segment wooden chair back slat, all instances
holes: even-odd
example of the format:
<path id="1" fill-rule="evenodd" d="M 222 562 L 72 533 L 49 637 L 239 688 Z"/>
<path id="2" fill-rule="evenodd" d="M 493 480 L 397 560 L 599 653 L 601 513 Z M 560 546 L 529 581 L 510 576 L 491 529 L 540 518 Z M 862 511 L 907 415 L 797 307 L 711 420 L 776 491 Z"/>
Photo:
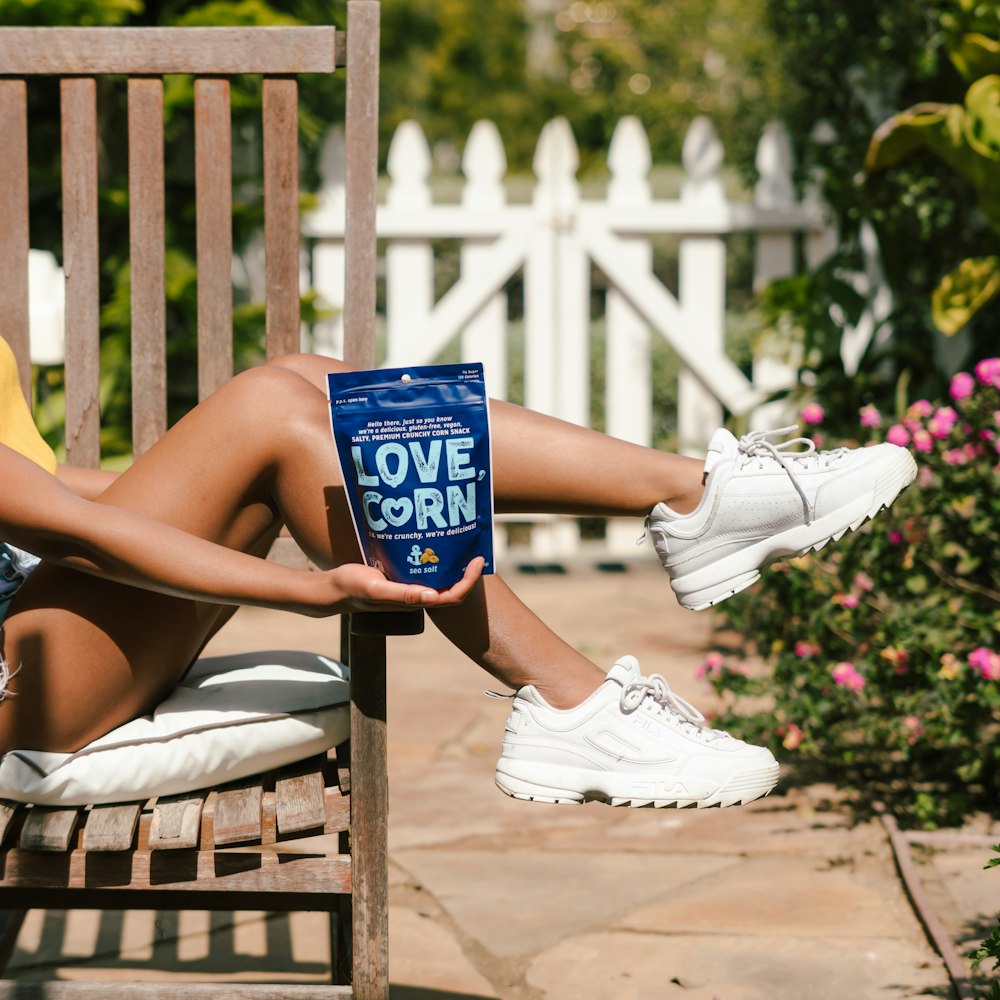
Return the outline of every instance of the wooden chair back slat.
<path id="1" fill-rule="evenodd" d="M 63 204 L 63 263 L 65 276 L 66 439 L 67 458 L 71 464 L 90 467 L 99 466 L 99 282 L 96 81 L 92 78 L 65 78 L 60 81 L 61 95 L 62 190 Z"/>
<path id="2" fill-rule="evenodd" d="M 162 28 L 52 28 L 44 38 L 34 29 L 8 28 L 0 39 L 0 72 L 4 75 L 95 75 L 103 73 L 125 75 L 200 74 L 204 75 L 330 73 L 336 68 L 336 29 L 330 26 L 262 28 L 219 27 L 178 29 Z"/>
<path id="3" fill-rule="evenodd" d="M 203 77 L 195 82 L 195 138 L 197 218 L 196 225 L 198 281 L 198 341 L 199 399 L 204 399 L 233 376 L 232 327 L 233 306 L 232 301 L 232 148 L 229 80 Z"/>
<path id="4" fill-rule="evenodd" d="M 345 261 L 344 336 L 344 360 L 363 368 L 374 368 L 376 300 L 376 240 L 374 207 L 377 203 L 378 165 L 378 89 L 370 83 L 379 77 L 379 3 L 374 0 L 359 0 L 348 7 L 347 60 L 350 67 L 346 80 L 345 175 L 346 190 L 351 192 L 351 204 L 345 222 L 345 244 L 352 248 Z"/>
<path id="5" fill-rule="evenodd" d="M 129 195 L 131 286 L 132 411 L 133 446 L 136 457 L 146 452 L 167 429 L 164 173 L 163 83 L 159 78 L 131 78 L 128 83 Z"/>
<path id="6" fill-rule="evenodd" d="M 21 80 L 0 80 L 0 163 L 0 233 L 4 234 L 0 242 L 0 312 L 3 334 L 17 357 L 26 358 L 29 352 L 29 290 L 28 283 L 29 237 L 26 84 Z M 30 387 L 31 375 L 27 365 L 21 364 L 19 370 L 22 390 L 26 399 L 31 399 Z"/>
<path id="7" fill-rule="evenodd" d="M 299 277 L 300 237 L 298 215 L 298 87 L 295 78 L 266 78 L 263 83 L 263 170 L 265 217 L 266 322 L 267 355 L 270 359 L 299 350 L 300 304 Z"/>

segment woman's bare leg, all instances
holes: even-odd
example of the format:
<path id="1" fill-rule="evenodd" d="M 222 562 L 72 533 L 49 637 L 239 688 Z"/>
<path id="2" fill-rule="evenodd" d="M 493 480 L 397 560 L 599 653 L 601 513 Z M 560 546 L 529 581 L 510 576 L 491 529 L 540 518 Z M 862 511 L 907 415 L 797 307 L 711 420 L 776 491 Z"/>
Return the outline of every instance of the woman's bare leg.
<path id="1" fill-rule="evenodd" d="M 665 501 L 680 514 L 695 509 L 702 495 L 702 463 L 698 460 L 639 446 L 505 402 L 491 402 L 491 430 L 495 503 L 498 513 L 559 513 L 584 516 L 645 516 L 657 502 Z M 325 392 L 326 373 L 348 367 L 336 360 L 310 355 L 291 355 L 271 363 L 295 371 Z"/>
<path id="2" fill-rule="evenodd" d="M 504 402 L 491 401 L 491 430 L 495 504 L 500 513 L 532 512 L 600 516 L 645 516 L 657 502 L 666 501 L 680 513 L 695 509 L 702 495 L 702 462 L 645 448 Z M 459 608 L 430 611 L 433 622 L 457 647 L 511 688 L 533 683 L 555 707 L 571 707 L 594 690 L 605 675 L 553 633 L 518 599 L 498 575 L 485 578 L 481 587 Z M 296 372 L 325 393 L 326 373 L 347 369 L 341 361 L 309 355 L 291 355 L 271 363 Z"/>
<path id="3" fill-rule="evenodd" d="M 102 494 L 99 501 L 131 509 L 230 547 L 263 554 L 284 521 L 317 565 L 328 566 L 360 559 L 330 436 L 327 399 L 293 372 L 269 365 L 237 377 L 183 419 Z M 149 709 L 168 692 L 231 609 L 164 596 L 100 580 L 61 567 L 42 566 L 20 593 L 4 629 L 7 660 L 23 668 L 11 686 L 16 695 L 0 707 L 0 751 L 17 746 L 70 751 Z M 474 660 L 512 688 L 532 681 L 558 705 L 574 704 L 597 686 L 602 672 L 548 630 L 497 577 L 489 577 L 456 615 L 435 616 L 444 632 Z"/>

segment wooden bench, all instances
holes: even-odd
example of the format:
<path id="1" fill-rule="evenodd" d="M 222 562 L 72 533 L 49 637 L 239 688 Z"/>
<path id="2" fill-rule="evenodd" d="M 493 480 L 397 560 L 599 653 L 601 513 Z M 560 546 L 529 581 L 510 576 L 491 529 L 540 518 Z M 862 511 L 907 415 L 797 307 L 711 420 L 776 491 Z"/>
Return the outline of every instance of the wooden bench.
<path id="1" fill-rule="evenodd" d="M 0 257 L 0 313 L 29 398 L 27 92 L 33 78 L 43 75 L 59 78 L 62 128 L 63 260 L 66 273 L 66 434 L 68 462 L 93 468 L 99 464 L 99 303 L 97 79 L 107 76 L 128 78 L 132 323 L 133 447 L 140 455 L 166 430 L 166 310 L 165 305 L 163 75 L 186 72 L 195 76 L 199 394 L 202 399 L 232 375 L 232 150 L 229 76 L 251 72 L 262 75 L 267 355 L 274 358 L 299 348 L 298 73 L 333 73 L 347 65 L 345 134 L 347 155 L 345 358 L 365 368 L 374 364 L 379 4 L 373 0 L 349 0 L 346 37 L 332 27 L 94 29 L 0 28 Z M 385 636 L 422 631 L 423 615 L 354 615 L 341 623 L 341 659 L 352 665 L 350 741 L 326 757 L 201 794 L 120 805 L 67 809 L 0 804 L 0 905 L 8 910 L 1 959 L 9 958 L 24 907 L 315 910 L 331 913 L 334 985 L 320 987 L 175 983 L 0 983 L 0 997 L 102 996 L 116 989 L 132 997 L 388 997 L 386 834 Z"/>

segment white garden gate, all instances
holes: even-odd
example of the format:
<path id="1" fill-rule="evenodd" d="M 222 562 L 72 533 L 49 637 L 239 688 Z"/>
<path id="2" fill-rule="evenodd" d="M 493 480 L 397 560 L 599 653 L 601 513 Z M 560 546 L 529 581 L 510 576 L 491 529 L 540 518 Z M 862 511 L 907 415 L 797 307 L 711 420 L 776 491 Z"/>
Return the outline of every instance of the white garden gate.
<path id="1" fill-rule="evenodd" d="M 607 280 L 605 430 L 640 445 L 651 443 L 651 334 L 665 338 L 683 363 L 678 390 L 678 429 L 681 451 L 699 453 L 726 410 L 737 415 L 756 410 L 768 392 L 788 385 L 792 372 L 780 353 L 756 358 L 752 381 L 727 357 L 724 339 L 727 237 L 738 232 L 755 234 L 754 287 L 793 271 L 799 239 L 810 262 L 826 256 L 834 241 L 817 198 L 796 199 L 791 177 L 792 157 L 785 131 L 775 124 L 763 133 L 757 152 L 758 181 L 751 201 L 728 200 L 722 183 L 723 148 L 709 120 L 695 119 L 683 145 L 684 179 L 678 199 L 654 198 L 649 180 L 652 164 L 648 141 L 637 118 L 620 120 L 608 151 L 609 179 L 603 199 L 584 198 L 577 180 L 578 150 L 568 123 L 560 118 L 547 123 L 539 138 L 533 163 L 534 187 L 528 202 L 514 203 L 507 197 L 505 149 L 495 125 L 481 120 L 470 133 L 462 160 L 463 186 L 457 203 L 434 202 L 431 184 L 431 152 L 417 122 L 401 123 L 389 147 L 387 190 L 376 223 L 385 247 L 385 366 L 430 363 L 458 337 L 461 359 L 484 361 L 491 394 L 508 397 L 508 326 L 505 284 L 520 271 L 524 290 L 524 401 L 529 407 L 586 426 L 590 411 L 590 291 L 592 267 L 599 269 Z M 303 278 L 335 309 L 342 301 L 344 212 L 342 139 L 331 132 L 324 148 L 319 209 L 304 221 L 304 234 L 311 245 L 310 273 Z M 547 519 L 531 533 L 534 558 L 561 558 L 577 550 L 579 535 L 573 520 Z M 653 271 L 652 238 L 662 233 L 679 237 L 678 295 L 674 295 Z M 461 269 L 457 281 L 436 301 L 434 239 L 461 241 Z M 634 547 L 636 524 L 610 523 L 604 553 L 620 555 Z M 338 355 L 342 333 L 337 318 L 315 328 L 313 348 Z"/>

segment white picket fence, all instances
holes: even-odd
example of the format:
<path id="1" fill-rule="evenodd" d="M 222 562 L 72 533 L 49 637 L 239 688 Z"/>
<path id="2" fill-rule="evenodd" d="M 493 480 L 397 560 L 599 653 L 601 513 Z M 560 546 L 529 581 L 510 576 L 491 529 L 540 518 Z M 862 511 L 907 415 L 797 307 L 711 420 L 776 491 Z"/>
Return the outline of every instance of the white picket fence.
<path id="1" fill-rule="evenodd" d="M 678 394 L 678 433 L 682 452 L 700 453 L 725 410 L 767 424 L 759 403 L 768 392 L 788 385 L 793 375 L 781 348 L 756 358 L 751 381 L 727 357 L 724 340 L 727 237 L 740 232 L 754 235 L 754 287 L 793 272 L 799 240 L 810 263 L 827 256 L 835 241 L 816 197 L 795 198 L 790 144 L 781 125 L 768 126 L 760 140 L 756 160 L 759 177 L 751 200 L 727 201 L 722 179 L 723 148 L 709 120 L 694 120 L 683 144 L 684 179 L 678 199 L 654 198 L 650 181 L 652 162 L 647 137 L 638 119 L 620 120 L 607 153 L 609 179 L 602 199 L 584 198 L 577 178 L 578 150 L 568 123 L 560 117 L 547 124 L 539 137 L 533 162 L 534 188 L 528 202 L 511 203 L 505 182 L 506 160 L 502 139 L 493 123 L 480 120 L 469 135 L 462 160 L 463 185 L 459 202 L 435 203 L 431 181 L 432 159 L 425 136 L 416 121 L 401 123 L 389 147 L 387 190 L 376 221 L 384 247 L 385 301 L 385 366 L 432 363 L 457 337 L 462 360 L 484 361 L 491 395 L 508 398 L 508 310 L 504 286 L 520 272 L 524 302 L 524 403 L 531 408 L 586 426 L 590 411 L 591 273 L 595 266 L 607 280 L 605 431 L 618 437 L 648 446 L 652 431 L 651 337 L 664 337 L 682 362 Z M 334 130 L 325 140 L 319 208 L 304 221 L 304 234 L 311 249 L 303 282 L 335 309 L 343 302 L 343 138 Z M 546 519 L 530 534 L 533 559 L 560 559 L 579 551 L 579 533 L 573 520 Z M 678 295 L 673 295 L 653 271 L 653 238 L 664 234 L 679 237 Z M 432 240 L 460 240 L 460 277 L 435 301 L 435 257 Z M 602 553 L 613 557 L 635 552 L 636 524 L 611 521 Z M 343 335 L 338 317 L 312 330 L 312 349 L 338 356 Z"/>

